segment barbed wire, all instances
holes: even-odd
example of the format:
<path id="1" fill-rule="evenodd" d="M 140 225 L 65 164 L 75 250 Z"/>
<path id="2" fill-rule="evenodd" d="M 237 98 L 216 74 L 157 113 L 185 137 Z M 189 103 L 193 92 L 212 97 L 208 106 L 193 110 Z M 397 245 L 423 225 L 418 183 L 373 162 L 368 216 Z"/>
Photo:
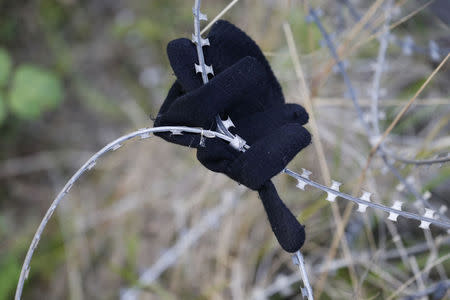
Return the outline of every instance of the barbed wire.
<path id="1" fill-rule="evenodd" d="M 446 48 L 439 45 L 436 41 L 432 39 L 428 40 L 428 46 L 426 47 L 415 44 L 413 37 L 410 35 L 406 35 L 402 38 L 399 38 L 396 34 L 388 33 L 388 40 L 398 46 L 401 50 L 403 55 L 410 56 L 414 54 L 423 55 L 429 57 L 432 61 L 439 62 L 443 56 L 446 56 L 450 52 L 450 48 Z M 344 4 L 350 12 L 350 16 L 357 22 L 361 21 L 361 16 L 354 5 L 348 0 L 340 0 L 340 2 Z M 365 28 L 371 32 L 371 33 L 376 34 L 377 30 L 372 27 L 371 24 L 366 24 Z"/>
<path id="2" fill-rule="evenodd" d="M 123 143 L 137 137 L 141 139 L 146 139 L 156 132 L 170 132 L 174 135 L 187 134 L 199 134 L 202 138 L 220 138 L 241 151 L 245 151 L 246 142 L 234 136 L 227 130 L 226 124 L 217 116 L 218 127 L 222 132 L 182 126 L 167 126 L 141 129 L 120 137 L 104 147 L 85 162 L 68 181 L 53 201 L 42 220 L 33 238 L 26 255 L 21 271 L 15 295 L 16 300 L 21 298 L 24 284 L 28 276 L 30 269 L 31 260 L 46 226 L 58 205 L 69 192 L 71 188 L 83 174 L 95 167 L 98 160 L 105 154 L 120 148 Z M 428 230 L 431 224 L 444 228 L 450 233 L 450 224 L 447 220 L 437 218 L 437 214 L 433 209 L 425 208 L 425 212 L 421 215 L 403 211 L 403 203 L 395 200 L 391 207 L 371 202 L 371 193 L 364 191 L 359 199 L 339 191 L 341 183 L 333 180 L 331 187 L 324 186 L 310 179 L 311 172 L 304 169 L 301 175 L 286 168 L 283 172 L 297 180 L 297 187 L 303 190 L 309 185 L 327 193 L 327 201 L 334 201 L 339 197 L 358 204 L 358 211 L 364 213 L 370 207 L 387 212 L 389 220 L 396 221 L 399 216 L 420 221 L 419 227 Z M 226 213 L 227 207 L 231 207 L 232 202 L 228 202 L 206 214 L 202 220 L 196 228 L 204 228 L 200 230 L 194 230 L 183 240 L 171 248 L 160 258 L 157 270 L 147 276 L 143 274 L 142 278 L 157 278 L 156 274 L 161 273 L 176 262 L 176 257 L 181 254 L 207 231 L 208 226 L 213 218 L 218 218 Z M 196 0 L 196 4 L 193 10 L 195 18 L 194 27 L 196 31 L 194 41 L 197 45 L 197 50 L 210 43 L 206 39 L 202 39 L 200 35 L 200 20 L 205 20 L 206 16 L 200 13 L 200 0 Z M 350 94 L 363 125 L 370 132 L 369 128 L 362 118 L 362 114 L 349 80 L 344 71 L 342 74 L 349 88 Z M 304 262 L 299 267 L 302 275 L 306 291 L 302 289 L 302 293 L 307 294 L 307 298 L 312 296 Z M 196 71 L 201 72 L 204 83 L 207 83 L 207 74 L 213 74 L 213 70 L 207 68 L 203 60 L 199 58 L 199 65 L 196 65 Z M 335 52 L 338 65 L 342 71 L 344 67 Z M 324 30 L 317 16 L 315 16 L 316 22 Z M 314 12 L 311 8 L 310 13 L 314 18 Z M 325 30 L 324 38 L 328 38 Z M 294 255 L 298 259 L 299 252 Z M 332 45 L 331 41 L 327 42 Z"/>
<path id="3" fill-rule="evenodd" d="M 212 65 L 208 66 L 205 64 L 203 50 L 203 46 L 210 46 L 209 39 L 202 39 L 200 28 L 200 20 L 207 20 L 207 16 L 200 12 L 201 0 L 195 0 L 195 4 L 193 9 L 194 19 L 194 30 L 193 41 L 196 45 L 197 54 L 198 54 L 199 65 L 195 64 L 195 69 L 197 73 L 201 72 L 203 83 L 208 84 L 208 75 L 214 75 L 213 69 Z M 244 152 L 251 147 L 246 142 L 246 141 L 236 134 L 234 135 L 227 129 L 234 125 L 229 116 L 224 122 L 218 114 L 215 117 L 218 130 L 233 139 L 233 142 L 229 144 L 236 150 Z M 303 255 L 301 253 L 299 248 L 292 257 L 294 264 L 298 266 L 301 273 L 301 276 L 305 285 L 305 289 L 301 289 L 301 294 L 309 300 L 314 300 L 312 290 L 309 281 L 304 263 Z"/>
<path id="4" fill-rule="evenodd" d="M 41 236 L 46 226 L 53 214 L 56 208 L 62 200 L 69 192 L 72 187 L 80 178 L 84 174 L 88 171 L 93 169 L 100 158 L 106 154 L 120 148 L 124 142 L 132 140 L 134 138 L 145 139 L 150 138 L 152 133 L 159 132 L 170 132 L 175 135 L 188 134 L 198 134 L 206 138 L 219 138 L 231 144 L 234 140 L 221 133 L 213 131 L 183 126 L 162 126 L 164 127 L 144 128 L 120 137 L 110 143 L 97 152 L 82 165 L 69 180 L 55 198 L 43 218 L 33 238 L 26 255 L 21 271 L 16 291 L 15 298 L 17 300 L 21 298 L 24 283 L 28 276 L 31 262 L 34 252 L 40 241 Z M 340 183 L 333 180 L 333 183 L 331 187 L 324 186 L 310 179 L 311 172 L 304 169 L 302 175 L 285 168 L 284 173 L 298 180 L 297 188 L 303 189 L 308 185 L 312 186 L 327 193 L 329 201 L 334 201 L 338 197 L 357 203 L 359 206 L 358 211 L 365 212 L 367 207 L 378 209 L 389 213 L 388 218 L 397 220 L 398 216 L 402 216 L 409 219 L 413 219 L 421 222 L 419 226 L 427 230 L 431 224 L 450 230 L 450 223 L 435 218 L 433 210 L 425 209 L 424 216 L 404 211 L 402 211 L 402 202 L 396 201 L 392 207 L 384 206 L 370 201 L 370 193 L 364 192 L 360 199 L 341 192 L 339 190 Z"/>
<path id="5" fill-rule="evenodd" d="M 182 126 L 163 126 L 165 127 L 145 128 L 120 137 L 104 147 L 87 160 L 76 172 L 65 185 L 54 200 L 42 220 L 33 238 L 26 255 L 21 271 L 15 295 L 15 299 L 20 300 L 24 283 L 28 276 L 30 268 L 31 259 L 36 248 L 40 240 L 42 234 L 47 224 L 61 200 L 67 195 L 75 182 L 86 172 L 95 167 L 97 160 L 110 151 L 114 151 L 120 148 L 124 142 L 136 137 L 140 137 L 140 139 L 145 139 L 150 137 L 151 133 L 160 132 L 170 132 L 175 135 L 183 134 L 183 132 L 188 133 L 199 134 L 203 137 L 210 138 L 217 137 L 229 142 L 233 141 L 226 135 L 213 131 Z"/>
<path id="6" fill-rule="evenodd" d="M 315 23 L 325 40 L 330 53 L 333 58 L 336 62 L 339 72 L 343 78 L 349 94 L 357 114 L 359 120 L 365 130 L 369 143 L 376 145 L 379 139 L 379 135 L 374 135 L 369 125 L 364 119 L 362 111 L 350 80 L 344 66 L 337 53 L 337 51 L 328 33 L 320 20 L 319 16 L 320 14 L 310 6 L 309 11 L 309 15 L 305 18 Z M 378 147 L 377 151 L 385 165 L 408 191 L 417 199 L 423 203 L 430 210 L 439 214 L 435 208 L 429 203 L 429 201 L 419 194 L 413 186 L 406 181 L 400 173 L 389 160 L 383 148 L 384 147 Z M 446 217 L 441 215 L 444 219 L 449 220 Z"/>
<path id="7" fill-rule="evenodd" d="M 258 287 L 254 288 L 253 292 L 252 299 L 257 300 L 265 300 L 279 293 L 286 296 L 292 295 L 291 286 L 301 281 L 300 275 L 295 273 L 290 275 L 279 274 L 273 283 L 264 288 Z M 320 264 L 308 267 L 312 275 L 317 275 L 322 273 L 336 271 L 342 268 L 348 267 L 350 263 L 358 264 L 369 261 L 373 258 L 374 253 L 370 251 L 371 252 L 364 252 L 354 255 L 352 262 L 350 262 L 344 258 L 335 260 L 328 264 L 320 263 Z M 378 257 L 383 257 L 385 261 L 398 259 L 405 255 L 409 257 L 429 251 L 428 245 L 425 241 L 424 243 L 419 244 L 405 248 L 403 253 L 397 249 L 382 251 L 378 253 Z M 450 244 L 450 236 L 436 238 L 436 244 L 440 246 L 446 246 Z"/>

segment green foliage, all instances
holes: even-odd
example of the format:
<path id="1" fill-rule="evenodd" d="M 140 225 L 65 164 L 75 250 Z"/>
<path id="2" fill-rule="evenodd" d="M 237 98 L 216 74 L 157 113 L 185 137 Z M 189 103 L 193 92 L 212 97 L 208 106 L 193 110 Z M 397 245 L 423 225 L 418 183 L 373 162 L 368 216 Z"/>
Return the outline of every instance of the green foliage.
<path id="1" fill-rule="evenodd" d="M 0 87 L 2 87 L 6 85 L 8 81 L 10 70 L 11 72 L 11 67 L 12 63 L 10 57 L 8 53 L 5 49 L 1 48 L 0 49 Z"/>
<path id="2" fill-rule="evenodd" d="M 109 118 L 115 118 L 121 114 L 121 112 L 116 105 L 111 105 L 112 100 L 98 89 L 92 87 L 85 82 L 79 81 L 76 85 L 76 90 L 79 96 L 82 105 L 84 105 L 88 110 L 101 115 L 106 116 Z"/>
<path id="3" fill-rule="evenodd" d="M 414 95 L 421 87 L 425 82 L 426 80 L 426 78 L 421 78 L 411 83 L 407 86 L 401 90 L 399 97 L 402 99 L 409 99 L 413 97 Z"/>
<path id="4" fill-rule="evenodd" d="M 0 300 L 12 299 L 19 277 L 25 255 L 28 248 L 31 237 L 29 233 L 24 233 L 18 234 L 14 237 L 4 236 L 0 230 L 0 240 L 5 242 L 8 247 L 5 252 L 0 252 Z M 53 277 L 57 268 L 64 262 L 65 256 L 63 238 L 59 230 L 49 232 L 47 237 L 42 240 L 39 251 L 36 252 L 31 267 L 24 293 L 27 294 L 27 289 L 36 284 L 42 284 L 43 281 L 49 280 Z M 6 222 L 2 222 L 2 215 L 0 215 L 0 225 L 5 226 Z"/>
<path id="5" fill-rule="evenodd" d="M 45 112 L 56 107 L 63 100 L 63 90 L 61 81 L 54 73 L 33 65 L 22 65 L 16 71 L 12 80 L 12 85 L 9 96 L 9 106 L 11 111 L 17 116 L 24 119 L 35 119 Z"/>
<path id="6" fill-rule="evenodd" d="M 322 38 L 319 30 L 317 27 L 307 23 L 304 15 L 301 10 L 292 10 L 288 16 L 288 21 L 291 25 L 293 34 L 297 45 L 301 51 L 301 53 L 309 53 L 320 48 L 320 41 Z"/>
<path id="7" fill-rule="evenodd" d="M 450 181 L 450 167 L 445 167 L 445 166 L 441 168 L 437 175 L 433 177 L 430 181 L 426 183 L 425 188 L 424 186 L 423 191 L 430 190 L 431 190 L 439 186 L 444 184 L 448 181 Z"/>
<path id="8" fill-rule="evenodd" d="M 0 21 L 0 42 L 8 42 L 14 40 L 14 39 L 17 35 L 16 34 L 18 25 L 18 21 L 12 16 L 5 14 L 7 15 L 2 15 Z"/>
<path id="9" fill-rule="evenodd" d="M 0 92 L 0 126 L 5 119 L 6 117 L 6 107 L 4 102 L 4 98 L 2 94 Z"/>
<path id="10" fill-rule="evenodd" d="M 63 6 L 60 1 L 50 0 L 44 0 L 40 1 L 39 10 L 40 16 L 43 20 L 44 24 L 50 27 L 56 27 L 61 25 L 66 19 L 66 13 Z"/>
<path id="11" fill-rule="evenodd" d="M 143 39 L 152 41 L 157 40 L 163 40 L 166 34 L 164 28 L 165 30 L 165 25 L 153 20 L 147 19 L 139 19 L 134 23 L 127 26 L 121 26 L 123 27 L 117 26 L 115 29 L 115 33 L 120 37 L 122 37 L 130 32 L 139 37 Z"/>
<path id="12" fill-rule="evenodd" d="M 10 254 L 0 261 L 0 300 L 4 300 L 9 299 L 13 296 L 12 293 L 17 283 L 18 275 L 20 273 L 21 267 L 19 260 L 12 254 Z"/>

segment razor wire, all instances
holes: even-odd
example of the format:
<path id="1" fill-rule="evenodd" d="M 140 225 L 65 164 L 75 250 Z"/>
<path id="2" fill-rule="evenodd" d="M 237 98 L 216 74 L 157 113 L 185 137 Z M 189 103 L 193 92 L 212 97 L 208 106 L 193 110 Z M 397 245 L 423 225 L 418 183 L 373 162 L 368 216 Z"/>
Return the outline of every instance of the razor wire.
<path id="1" fill-rule="evenodd" d="M 16 290 L 15 299 L 20 300 L 24 285 L 29 273 L 31 260 L 40 240 L 42 234 L 55 209 L 61 201 L 69 192 L 71 188 L 83 174 L 94 168 L 98 160 L 107 153 L 117 150 L 126 142 L 136 137 L 143 139 L 150 138 L 155 132 L 169 132 L 174 135 L 189 134 L 199 134 L 202 140 L 206 138 L 218 138 L 227 142 L 236 149 L 243 151 L 249 147 L 241 137 L 231 135 L 227 129 L 233 125 L 230 119 L 223 121 L 217 115 L 218 130 L 222 132 L 182 126 L 167 126 L 141 129 L 120 137 L 104 147 L 85 162 L 69 180 L 51 204 L 40 224 L 32 240 L 24 261 Z M 333 180 L 330 187 L 322 185 L 310 179 L 312 172 L 305 169 L 300 174 L 284 168 L 283 172 L 297 180 L 297 187 L 302 190 L 308 185 L 327 193 L 327 201 L 334 202 L 338 197 L 358 204 L 358 211 L 364 213 L 368 207 L 381 210 L 389 214 L 387 218 L 396 222 L 399 216 L 421 222 L 418 226 L 423 229 L 429 229 L 431 224 L 446 229 L 450 234 L 450 222 L 442 218 L 433 210 L 427 207 L 422 215 L 403 211 L 403 202 L 395 200 L 391 207 L 372 202 L 370 192 L 363 191 L 361 197 L 354 197 L 340 191 L 341 182 Z M 200 20 L 207 20 L 206 15 L 200 13 L 200 0 L 196 0 L 193 10 L 195 32 L 192 39 L 197 45 L 197 50 L 199 57 L 199 64 L 195 64 L 195 71 L 201 73 L 204 83 L 208 83 L 208 74 L 214 75 L 212 66 L 205 66 L 202 47 L 209 45 L 209 41 L 200 36 Z M 305 287 L 301 293 L 309 299 L 313 299 L 304 264 L 301 253 L 297 252 L 294 256 L 294 262 L 298 263 Z M 157 271 L 161 273 L 175 263 L 178 256 L 192 244 L 182 247 L 183 251 L 173 251 L 169 263 L 166 263 Z M 193 237 L 198 238 L 207 231 L 203 231 Z M 337 63 L 343 68 L 342 62 L 336 58 Z M 360 112 L 359 105 L 354 101 L 356 109 Z M 211 214 L 207 214 L 205 218 L 209 221 Z M 314 12 L 311 8 L 310 15 L 314 17 Z M 315 21 L 320 24 L 316 14 Z M 349 82 L 348 77 L 344 80 Z"/>

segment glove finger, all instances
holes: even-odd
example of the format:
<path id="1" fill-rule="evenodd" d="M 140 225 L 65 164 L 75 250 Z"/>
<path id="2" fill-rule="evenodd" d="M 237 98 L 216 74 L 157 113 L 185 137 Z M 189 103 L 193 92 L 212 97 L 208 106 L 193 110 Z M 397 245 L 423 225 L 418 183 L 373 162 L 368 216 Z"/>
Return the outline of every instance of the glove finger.
<path id="1" fill-rule="evenodd" d="M 173 84 L 169 90 L 168 94 L 166 98 L 161 106 L 157 116 L 154 123 L 154 127 L 158 126 L 162 126 L 160 124 L 159 115 L 161 115 L 168 111 L 171 106 L 176 99 L 184 94 L 182 87 L 178 80 L 173 83 Z"/>
<path id="2" fill-rule="evenodd" d="M 208 37 L 211 46 L 203 48 L 208 64 L 212 64 L 214 71 L 217 74 L 234 64 L 244 57 L 248 56 L 255 57 L 265 68 L 271 82 L 272 82 L 271 99 L 279 103 L 283 103 L 284 99 L 281 88 L 267 60 L 259 47 L 247 34 L 237 27 L 230 23 L 224 20 L 219 20 L 214 24 L 209 33 Z"/>
<path id="3" fill-rule="evenodd" d="M 231 128 L 231 132 L 236 133 L 247 141 L 247 143 L 252 144 L 261 137 L 268 135 L 275 129 L 289 123 L 296 123 L 302 125 L 307 124 L 309 116 L 305 109 L 301 106 L 297 104 L 283 104 L 264 111 L 255 113 L 247 117 L 234 121 L 235 128 Z"/>
<path id="4" fill-rule="evenodd" d="M 206 65 L 212 64 L 215 74 L 218 74 L 247 56 L 255 57 L 273 75 L 269 65 L 258 45 L 247 35 L 241 30 L 232 24 L 223 20 L 218 20 L 212 27 L 208 35 L 210 46 L 203 47 Z M 195 73 L 195 68 L 194 64 L 198 62 L 198 56 L 196 46 L 191 40 L 184 38 L 180 38 L 169 42 L 167 46 L 167 52 L 171 66 L 175 73 L 182 83 L 187 92 L 199 87 L 203 84 L 200 75 Z"/>
<path id="5" fill-rule="evenodd" d="M 213 64 L 217 72 L 221 72 L 244 57 L 249 56 L 255 57 L 266 68 L 271 69 L 264 55 L 258 45 L 243 31 L 234 25 L 224 20 L 218 20 L 212 27 L 208 35 L 211 47 L 205 47 L 205 54 L 209 58 L 209 62 Z"/>
<path id="6" fill-rule="evenodd" d="M 273 231 L 279 243 L 284 250 L 291 253 L 298 251 L 303 246 L 305 239 L 305 233 L 304 226 L 302 226 L 291 212 L 282 201 L 277 192 L 275 187 L 271 181 L 267 181 L 258 191 Z"/>
<path id="7" fill-rule="evenodd" d="M 173 102 L 169 110 L 159 116 L 161 125 L 179 125 L 203 127 L 211 124 L 217 114 L 226 113 L 233 110 L 238 103 L 246 101 L 251 105 L 255 106 L 254 110 L 259 108 L 257 100 L 265 93 L 265 82 L 267 79 L 263 68 L 254 57 L 246 57 L 214 78 L 207 84 L 180 97 Z M 248 100 L 254 100 L 253 102 Z"/>
<path id="8" fill-rule="evenodd" d="M 283 170 L 290 161 L 294 158 L 297 153 L 310 144 L 311 137 L 308 131 L 300 125 L 296 123 L 289 123 L 272 131 L 272 133 L 265 137 L 250 145 L 250 149 L 240 155 L 232 164 L 229 169 L 230 177 L 237 181 L 254 190 L 258 190 L 265 182 Z"/>
<path id="9" fill-rule="evenodd" d="M 171 132 L 160 132 L 154 134 L 160 137 L 169 142 L 185 146 L 192 147 L 197 147 L 199 144 L 200 138 L 198 135 L 190 134 L 184 134 L 182 135 L 174 134 Z M 157 127 L 166 125 L 168 124 L 161 124 L 161 120 L 160 116 L 169 110 L 172 104 L 177 98 L 183 94 L 182 88 L 179 82 L 176 80 L 170 89 L 166 98 L 160 109 L 160 110 L 154 122 L 154 127 Z"/>
<path id="10" fill-rule="evenodd" d="M 207 168 L 212 171 L 217 172 L 225 173 L 232 161 L 238 156 L 238 152 L 231 147 L 228 143 L 222 140 L 213 138 L 215 139 L 207 139 L 205 142 L 205 147 L 198 148 L 197 153 L 197 159 Z"/>
<path id="11" fill-rule="evenodd" d="M 170 64 L 175 74 L 182 86 L 185 91 L 188 92 L 198 88 L 203 85 L 201 74 L 197 74 L 195 70 L 195 64 L 198 63 L 198 58 L 195 44 L 191 41 L 185 38 L 181 38 L 171 41 L 167 46 L 167 52 Z"/>

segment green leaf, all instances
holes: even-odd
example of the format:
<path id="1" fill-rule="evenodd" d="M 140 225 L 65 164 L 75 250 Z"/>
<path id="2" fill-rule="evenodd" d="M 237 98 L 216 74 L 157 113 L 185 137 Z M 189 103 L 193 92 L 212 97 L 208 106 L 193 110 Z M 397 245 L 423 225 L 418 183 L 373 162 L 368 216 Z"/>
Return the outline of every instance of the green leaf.
<path id="1" fill-rule="evenodd" d="M 8 80 L 8 79 L 12 64 L 11 59 L 8 53 L 5 49 L 1 48 L 0 49 L 0 87 L 1 87 L 5 86 Z"/>
<path id="2" fill-rule="evenodd" d="M 20 274 L 21 267 L 19 259 L 12 254 L 8 254 L 0 260 L 0 300 L 11 299 L 17 282 L 18 274 Z"/>
<path id="3" fill-rule="evenodd" d="M 12 113 L 21 118 L 26 119 L 36 119 L 43 113 L 57 107 L 63 98 L 63 89 L 61 81 L 54 73 L 33 65 L 21 65 L 17 70 L 13 76 L 12 85 L 9 96 L 9 106 Z"/>
<path id="4" fill-rule="evenodd" d="M 0 126 L 4 120 L 5 120 L 6 116 L 7 113 L 3 95 L 0 92 Z"/>

